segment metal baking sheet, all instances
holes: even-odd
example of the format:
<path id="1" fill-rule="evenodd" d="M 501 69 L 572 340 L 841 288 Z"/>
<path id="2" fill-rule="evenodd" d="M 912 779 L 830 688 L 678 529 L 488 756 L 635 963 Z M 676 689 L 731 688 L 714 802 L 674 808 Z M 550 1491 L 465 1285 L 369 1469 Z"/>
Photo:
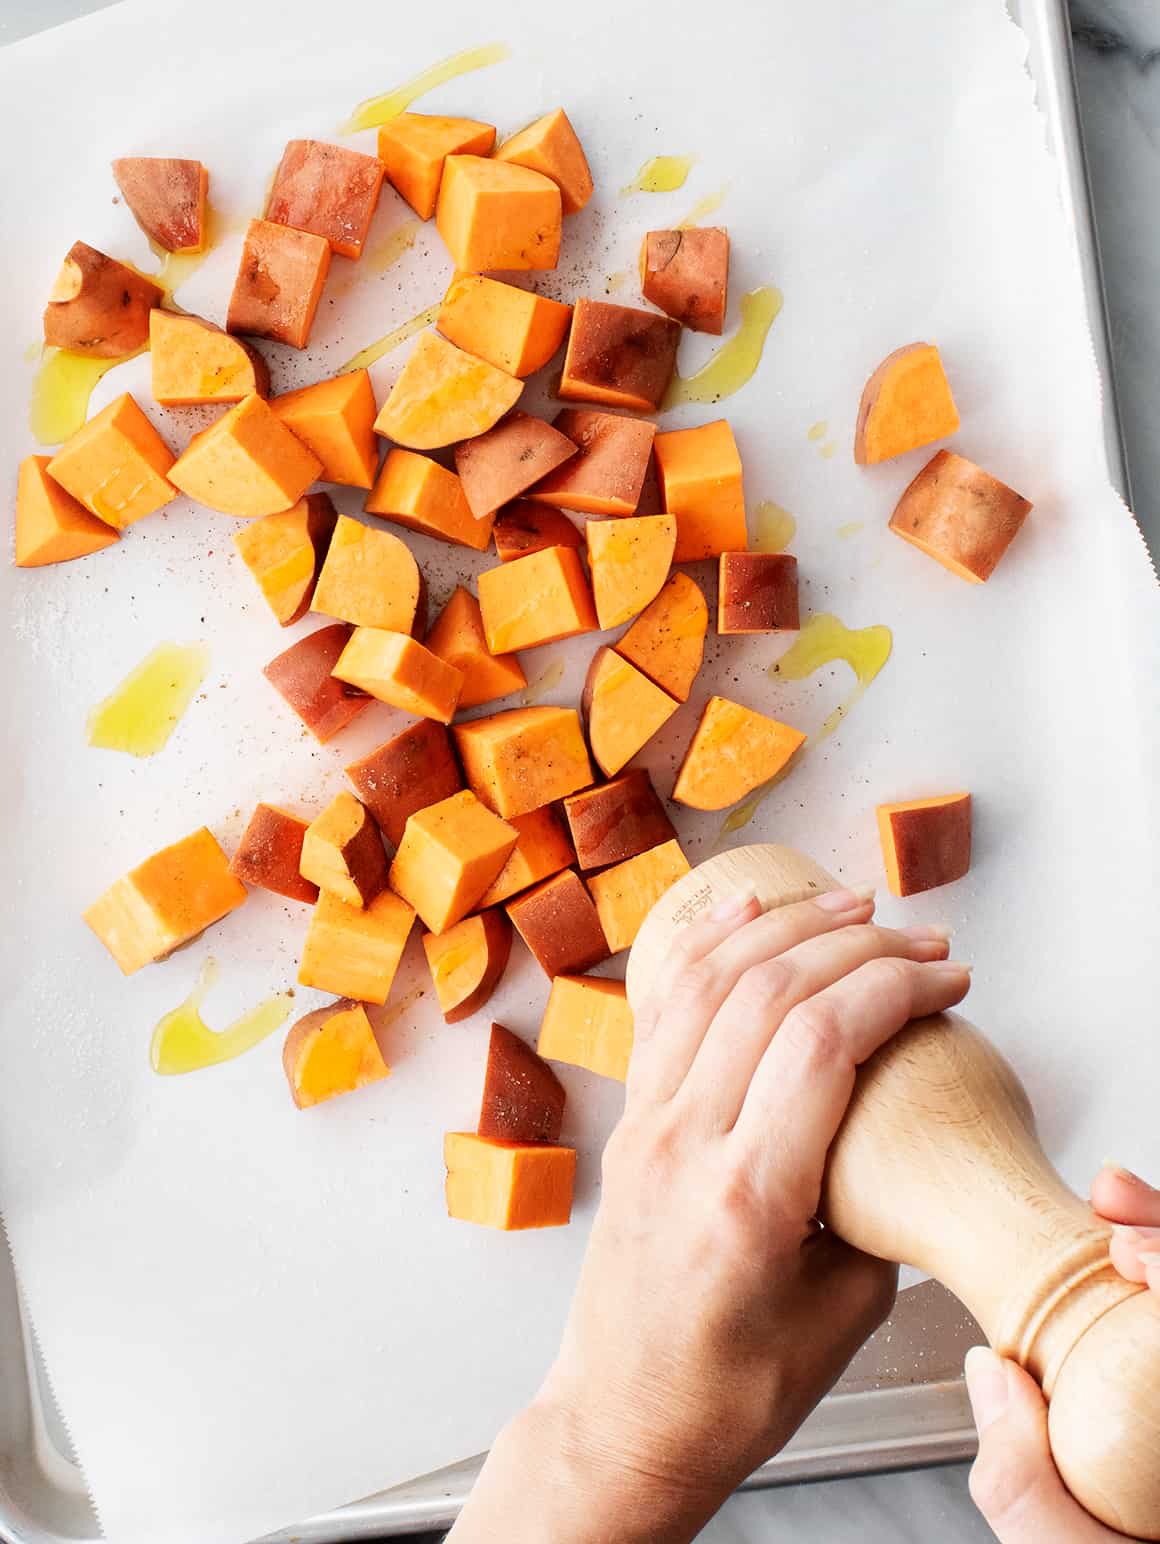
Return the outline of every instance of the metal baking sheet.
<path id="1" fill-rule="evenodd" d="M 785 1449 L 746 1482 L 752 1487 L 949 1462 L 972 1456 L 974 1431 L 960 1374 L 963 1352 L 981 1336 L 976 1325 L 954 1299 L 934 1282 L 904 1293 L 893 1316 L 857 1357 L 844 1378 Z M 0 1358 L 6 1374 L 0 1386 L 0 1538 L 8 1544 L 62 1544 L 100 1538 L 84 1484 L 51 1399 L 6 1252 L 0 1258 Z M 1066 0 L 1008 0 L 1010 10 L 1029 38 L 1029 63 L 1053 152 L 1062 169 L 1061 191 L 1083 273 L 1089 322 L 1104 387 L 1104 435 L 1110 481 L 1130 503 L 1130 485 L 1117 406 L 1100 269 L 1077 108 Z M 450 1524 L 461 1507 L 482 1459 L 474 1458 L 271 1536 L 269 1544 L 336 1544 L 340 1541 L 387 1537 Z"/>

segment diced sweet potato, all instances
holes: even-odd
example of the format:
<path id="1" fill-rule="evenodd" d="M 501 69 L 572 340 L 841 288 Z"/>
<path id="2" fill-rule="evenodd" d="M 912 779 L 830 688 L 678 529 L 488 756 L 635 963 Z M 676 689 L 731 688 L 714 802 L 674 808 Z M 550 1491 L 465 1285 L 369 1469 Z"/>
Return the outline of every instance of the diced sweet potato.
<path id="1" fill-rule="evenodd" d="M 118 261 L 79 241 L 71 247 L 55 280 L 43 317 L 44 344 L 93 357 L 118 358 L 137 353 L 148 344 L 150 311 L 161 304 L 165 293 L 157 284 Z"/>
<path id="2" fill-rule="evenodd" d="M 369 489 L 374 481 L 378 457 L 378 443 L 373 429 L 377 408 L 368 370 L 360 369 L 283 394 L 270 402 L 271 410 L 322 462 L 321 479 L 328 482 Z"/>
<path id="3" fill-rule="evenodd" d="M 322 892 L 312 914 L 298 973 L 299 984 L 381 1006 L 387 1001 L 415 915 L 413 908 L 390 890 L 384 890 L 365 909 L 351 906 L 333 895 Z"/>
<path id="4" fill-rule="evenodd" d="M 587 882 L 610 950 L 615 953 L 631 947 L 646 916 L 661 895 L 691 868 L 678 842 L 674 839 L 589 877 Z"/>
<path id="5" fill-rule="evenodd" d="M 525 378 L 546 365 L 563 343 L 572 315 L 571 306 L 479 274 L 461 274 L 452 279 L 435 322 L 439 331 L 455 345 L 516 377 Z"/>
<path id="6" fill-rule="evenodd" d="M 497 553 L 501 562 L 508 562 L 556 546 L 580 548 L 584 541 L 582 534 L 561 510 L 539 505 L 527 499 L 519 499 L 499 512 L 492 530 Z"/>
<path id="7" fill-rule="evenodd" d="M 470 1133 L 448 1132 L 444 1138 L 444 1159 L 447 1171 L 445 1191 L 448 1217 L 506 1231 L 565 1225 L 570 1221 L 576 1159 L 575 1149 L 542 1143 L 520 1144 L 495 1141 Z"/>
<path id="8" fill-rule="evenodd" d="M 168 473 L 171 481 L 181 491 L 216 510 L 240 518 L 254 518 L 288 509 L 301 498 L 322 470 L 320 461 L 277 417 L 263 398 L 252 394 L 228 410 L 221 418 L 194 436 Z"/>
<path id="9" fill-rule="evenodd" d="M 859 465 L 876 464 L 957 432 L 960 420 L 936 346 L 925 343 L 913 343 L 892 352 L 872 374 L 863 391 L 855 432 L 854 457 Z"/>
<path id="10" fill-rule="evenodd" d="M 561 399 L 610 405 L 641 412 L 657 412 L 673 374 L 681 331 L 679 323 L 653 312 L 580 297 L 575 304 L 559 392 Z"/>
<path id="11" fill-rule="evenodd" d="M 298 620 L 309 610 L 318 575 L 338 516 L 327 494 L 308 494 L 286 511 L 266 515 L 240 528 L 233 536 L 234 543 L 279 623 L 284 627 Z"/>
<path id="12" fill-rule="evenodd" d="M 446 1023 L 456 1023 L 471 1016 L 488 1001 L 504 973 L 510 956 L 512 933 L 510 921 L 502 910 L 494 908 L 467 917 L 441 934 L 425 933 L 423 943 L 437 998 Z"/>
<path id="13" fill-rule="evenodd" d="M 634 769 L 607 782 L 569 796 L 563 803 L 579 867 L 584 870 L 592 870 L 620 863 L 674 839 L 676 832 L 646 772 Z"/>
<path id="14" fill-rule="evenodd" d="M 726 229 L 708 226 L 647 232 L 642 245 L 640 259 L 641 290 L 644 297 L 682 325 L 696 331 L 717 335 L 723 332 L 727 303 L 729 260 L 729 238 Z"/>
<path id="15" fill-rule="evenodd" d="M 370 705 L 371 699 L 362 693 L 356 694 L 331 674 L 352 633 L 351 626 L 340 623 L 318 629 L 299 640 L 273 659 L 263 670 L 266 677 L 320 743 L 326 743 Z"/>
<path id="16" fill-rule="evenodd" d="M 560 1136 L 566 1097 L 564 1088 L 550 1067 L 524 1041 L 500 1024 L 492 1023 L 478 1129 L 479 1136 L 503 1141 L 556 1143 Z"/>
<path id="17" fill-rule="evenodd" d="M 317 885 L 302 877 L 299 867 L 303 841 L 308 825 L 306 821 L 276 806 L 258 803 L 230 863 L 231 870 L 244 883 L 271 891 L 287 898 L 314 904 L 320 895 Z"/>
<path id="18" fill-rule="evenodd" d="M 781 771 L 807 738 L 800 731 L 719 696 L 710 697 L 680 768 L 672 798 L 696 810 L 718 810 L 729 807 Z"/>
<path id="19" fill-rule="evenodd" d="M 530 168 L 550 178 L 560 189 L 564 215 L 577 212 L 587 204 L 593 192 L 593 181 L 585 153 L 572 125 L 563 109 L 559 108 L 540 118 L 502 143 L 494 152 L 494 159 Z"/>
<path id="20" fill-rule="evenodd" d="M 633 1042 L 633 1015 L 628 1005 L 624 982 L 596 977 L 560 975 L 553 980 L 538 1039 L 538 1051 L 542 1057 L 576 1066 L 622 1082 L 626 1080 Z"/>
<path id="21" fill-rule="evenodd" d="M 492 654 L 487 647 L 479 604 L 469 591 L 459 585 L 455 590 L 433 626 L 427 640 L 427 647 L 436 656 L 462 673 L 463 684 L 458 701 L 458 709 L 462 710 L 494 701 L 526 687 L 527 679 L 515 654 Z"/>
<path id="22" fill-rule="evenodd" d="M 300 875 L 320 889 L 356 907 L 365 907 L 386 887 L 388 867 L 386 855 L 378 829 L 367 809 L 349 792 L 341 791 L 310 824 L 305 833 L 300 858 Z"/>
<path id="23" fill-rule="evenodd" d="M 800 626 L 797 559 L 789 553 L 727 553 L 719 555 L 718 631 L 722 636 L 797 630 Z"/>
<path id="24" fill-rule="evenodd" d="M 406 633 L 413 631 L 420 595 L 420 571 L 407 545 L 392 533 L 362 524 L 349 516 L 339 515 L 314 594 L 313 610 L 362 626 Z"/>
<path id="25" fill-rule="evenodd" d="M 269 388 L 269 372 L 265 362 L 254 348 L 211 323 L 194 316 L 155 308 L 149 314 L 149 336 L 152 396 L 162 406 L 172 406 L 236 402 L 252 393 L 265 397 Z"/>
<path id="26" fill-rule="evenodd" d="M 124 157 L 112 161 L 112 171 L 122 196 L 132 215 L 150 241 L 168 252 L 199 252 L 206 243 L 206 212 L 209 172 L 199 160 L 163 157 Z"/>
<path id="27" fill-rule="evenodd" d="M 890 521 L 890 529 L 960 577 L 974 583 L 987 581 L 1021 527 L 1032 507 L 1031 502 L 965 458 L 943 449 L 920 471 L 902 495 Z"/>
<path id="28" fill-rule="evenodd" d="M 635 616 L 657 596 L 669 574 L 676 542 L 676 520 L 670 514 L 587 522 L 587 537 L 589 567 L 599 629 L 605 630 L 618 626 Z"/>
<path id="29" fill-rule="evenodd" d="M 425 718 L 345 768 L 346 773 L 393 847 L 401 842 L 407 819 L 416 811 L 445 799 L 462 788 L 463 782 L 446 727 Z"/>
<path id="30" fill-rule="evenodd" d="M 657 433 L 653 447 L 664 509 L 677 517 L 678 531 L 674 562 L 694 561 L 718 556 L 723 551 L 745 551 L 748 545 L 741 459 L 730 426 L 725 419 L 695 428 Z"/>
<path id="31" fill-rule="evenodd" d="M 574 709 L 539 705 L 510 711 L 455 726 L 453 733 L 469 786 L 487 806 L 505 818 L 526 814 L 588 785 L 594 780 L 580 721 Z"/>
<path id="32" fill-rule="evenodd" d="M 541 645 L 592 631 L 597 625 L 591 593 L 576 549 L 566 547 L 544 549 L 517 560 L 481 572 L 478 578 L 479 598 L 488 650 L 498 654 Z"/>
<path id="33" fill-rule="evenodd" d="M 366 501 L 365 510 L 432 537 L 484 552 L 489 547 L 492 524 L 490 519 L 476 520 L 469 507 L 459 478 L 431 458 L 406 449 L 394 448 L 385 457 L 374 487 Z"/>
<path id="34" fill-rule="evenodd" d="M 118 531 L 91 513 L 47 473 L 50 457 L 30 455 L 21 462 L 18 477 L 15 525 L 15 565 L 23 567 L 41 566 L 79 558 L 108 546 L 119 539 Z"/>
<path id="35" fill-rule="evenodd" d="M 410 635 L 377 628 L 358 627 L 351 637 L 333 671 L 336 678 L 393 707 L 447 724 L 454 716 L 463 682 L 463 673 L 437 657 Z"/>
<path id="36" fill-rule="evenodd" d="M 507 913 L 539 965 L 550 978 L 563 973 L 582 973 L 610 956 L 610 951 L 602 930 L 595 904 L 578 875 L 569 868 L 526 892 L 507 905 Z"/>
<path id="37" fill-rule="evenodd" d="M 445 159 L 450 155 L 465 154 L 487 156 L 497 138 L 494 126 L 470 119 L 433 115 L 402 113 L 379 129 L 378 154 L 390 183 L 423 220 L 430 219 L 435 212 Z"/>
<path id="38" fill-rule="evenodd" d="M 436 208 L 436 225 L 457 269 L 467 272 L 495 270 L 539 270 L 556 268 L 560 248 L 562 209 L 560 188 L 548 177 L 524 167 L 479 156 L 458 154 L 446 157 Z"/>
<path id="39" fill-rule="evenodd" d="M 568 867 L 575 859 L 572 847 L 562 823 L 554 808 L 548 805 L 521 815 L 506 817 L 517 832 L 517 843 L 500 873 L 479 902 L 480 908 L 493 907 Z"/>
<path id="40" fill-rule="evenodd" d="M 390 887 L 414 907 L 428 929 L 435 934 L 443 933 L 471 911 L 501 871 L 515 845 L 518 832 L 481 803 L 469 789 L 411 814 L 390 869 Z"/>
<path id="41" fill-rule="evenodd" d="M 970 793 L 958 792 L 936 797 L 879 805 L 877 811 L 880 838 L 889 887 L 894 895 L 902 897 L 920 893 L 960 879 L 970 869 L 972 842 L 972 802 Z"/>
<path id="42" fill-rule="evenodd" d="M 656 598 L 615 645 L 617 652 L 678 701 L 686 702 L 702 663 L 708 622 L 708 609 L 703 592 L 693 579 L 681 572 L 673 572 Z"/>
<path id="43" fill-rule="evenodd" d="M 479 520 L 488 517 L 576 454 L 577 447 L 564 435 L 541 419 L 513 410 L 489 431 L 457 446 L 455 452 L 456 468 L 472 514 Z"/>
<path id="44" fill-rule="evenodd" d="M 431 449 L 474 437 L 492 427 L 519 400 L 523 383 L 484 361 L 462 351 L 433 331 L 422 334 L 375 421 L 376 433 L 412 449 Z"/>
<path id="45" fill-rule="evenodd" d="M 332 251 L 353 259 L 360 258 L 383 182 L 384 168 L 378 157 L 362 154 L 348 148 L 316 140 L 291 140 L 287 144 L 270 190 L 265 217 L 270 221 L 326 238 Z"/>
<path id="46" fill-rule="evenodd" d="M 203 826 L 185 838 L 157 852 L 119 879 L 83 913 L 84 919 L 115 960 L 126 976 L 190 941 L 243 903 L 248 893 L 239 879 L 231 872 L 228 859 L 211 832 Z"/>
<path id="47" fill-rule="evenodd" d="M 228 309 L 227 330 L 267 338 L 301 349 L 306 347 L 330 265 L 331 247 L 323 237 L 263 219 L 254 219 L 247 228 L 240 263 Z"/>
<path id="48" fill-rule="evenodd" d="M 120 396 L 84 424 L 49 461 L 46 474 L 72 495 L 93 515 L 118 531 L 159 509 L 178 495 L 170 476 L 175 463 L 174 455 L 131 395 Z"/>
<path id="49" fill-rule="evenodd" d="M 611 648 L 603 646 L 596 653 L 589 668 L 583 691 L 582 702 L 593 757 L 607 777 L 613 776 L 635 756 L 678 708 L 678 703 Z"/>
<path id="50" fill-rule="evenodd" d="M 284 1044 L 283 1065 L 294 1104 L 299 1108 L 307 1108 L 385 1078 L 390 1074 L 363 1004 L 346 998 L 307 1014 L 293 1025 Z"/>
<path id="51" fill-rule="evenodd" d="M 634 513 L 640 498 L 656 430 L 652 423 L 588 409 L 563 409 L 555 418 L 552 425 L 578 447 L 577 454 L 526 494 L 530 500 L 586 514 L 627 516 Z"/>

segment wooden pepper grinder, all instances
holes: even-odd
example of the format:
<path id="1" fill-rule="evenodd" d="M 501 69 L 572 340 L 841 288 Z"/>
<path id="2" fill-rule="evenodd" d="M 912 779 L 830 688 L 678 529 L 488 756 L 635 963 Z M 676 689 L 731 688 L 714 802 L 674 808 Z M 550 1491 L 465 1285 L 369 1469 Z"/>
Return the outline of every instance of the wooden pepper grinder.
<path id="1" fill-rule="evenodd" d="M 914 1021 L 861 1068 L 850 1109 L 830 1154 L 820 1209 L 823 1221 L 860 1250 L 924 1270 L 952 1290 L 975 1316 L 998 1353 L 1016 1360 L 1037 1379 L 1050 1403 L 1049 1430 L 1055 1462 L 1073 1495 L 1098 1519 L 1133 1538 L 1160 1541 L 1160 1308 L 1153 1294 L 1117 1275 L 1109 1260 L 1110 1227 L 1065 1186 L 1039 1146 L 1030 1104 L 1011 1068 L 984 1036 L 958 1016 L 947 1014 Z M 632 949 L 627 974 L 629 1003 L 638 1003 L 660 974 L 677 931 L 729 895 L 754 893 L 767 910 L 837 887 L 837 882 L 811 860 L 782 846 L 753 845 L 716 856 L 678 881 L 651 910 Z"/>

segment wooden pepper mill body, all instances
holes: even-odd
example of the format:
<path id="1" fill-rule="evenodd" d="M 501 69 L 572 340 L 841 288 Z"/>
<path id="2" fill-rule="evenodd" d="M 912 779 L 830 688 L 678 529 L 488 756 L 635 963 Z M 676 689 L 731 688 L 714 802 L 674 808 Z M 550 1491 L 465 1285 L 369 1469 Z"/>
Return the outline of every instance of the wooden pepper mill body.
<path id="1" fill-rule="evenodd" d="M 861 1068 L 852 1104 L 830 1155 L 820 1214 L 847 1241 L 864 1251 L 923 1269 L 952 1290 L 974 1314 L 998 1352 L 1018 1360 L 1039 1381 L 1050 1401 L 1050 1433 L 1055 1461 L 1074 1496 L 1106 1524 L 1138 1539 L 1160 1540 L 1160 1312 L 1153 1295 L 1120 1277 L 1109 1261 L 1110 1228 L 1065 1186 L 1039 1147 L 1029 1101 L 1009 1065 L 977 1030 L 953 1014 L 913 1022 Z M 767 909 L 834 888 L 836 882 L 813 862 L 783 847 L 755 846 L 720 855 L 683 878 L 658 903 L 639 933 L 628 968 L 629 1001 L 639 1001 L 657 977 L 677 930 L 727 895 L 753 891 Z"/>

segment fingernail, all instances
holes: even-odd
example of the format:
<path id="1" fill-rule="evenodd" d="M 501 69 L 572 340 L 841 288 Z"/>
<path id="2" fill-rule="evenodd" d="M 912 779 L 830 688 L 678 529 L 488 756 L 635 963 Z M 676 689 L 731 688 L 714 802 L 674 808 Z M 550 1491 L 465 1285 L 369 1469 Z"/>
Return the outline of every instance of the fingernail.
<path id="1" fill-rule="evenodd" d="M 903 935 L 915 941 L 935 941 L 948 942 L 952 935 L 952 930 L 948 927 L 938 924 L 909 925 L 900 930 Z"/>
<path id="2" fill-rule="evenodd" d="M 1152 1188 L 1141 1177 L 1125 1167 L 1105 1157 L 1102 1164 L 1102 1168 L 1117 1178 L 1128 1184 L 1148 1189 Z"/>
<path id="3" fill-rule="evenodd" d="M 1136 1226 L 1121 1224 L 1113 1224 L 1112 1229 L 1113 1238 L 1122 1242 L 1133 1246 L 1140 1242 L 1142 1237 L 1141 1231 Z"/>
<path id="4" fill-rule="evenodd" d="M 1160 1253 L 1148 1251 L 1139 1254 L 1137 1258 L 1146 1271 L 1150 1271 L 1154 1269 L 1160 1268 Z"/>
<path id="5" fill-rule="evenodd" d="M 923 969 L 940 972 L 946 974 L 971 975 L 973 968 L 971 964 L 959 961 L 939 961 L 925 962 Z"/>
<path id="6" fill-rule="evenodd" d="M 971 1348 L 965 1356 L 964 1369 L 968 1392 L 977 1429 L 980 1435 L 1005 1414 L 1009 1401 L 1007 1373 L 1002 1361 L 990 1347 L 979 1345 Z"/>
<path id="7" fill-rule="evenodd" d="M 872 884 L 863 884 L 823 893 L 815 898 L 815 904 L 824 911 L 839 913 L 850 911 L 863 906 L 874 897 L 876 890 Z"/>
<path id="8" fill-rule="evenodd" d="M 755 892 L 751 889 L 729 896 L 718 902 L 708 913 L 712 921 L 729 921 L 740 915 L 756 899 Z"/>

